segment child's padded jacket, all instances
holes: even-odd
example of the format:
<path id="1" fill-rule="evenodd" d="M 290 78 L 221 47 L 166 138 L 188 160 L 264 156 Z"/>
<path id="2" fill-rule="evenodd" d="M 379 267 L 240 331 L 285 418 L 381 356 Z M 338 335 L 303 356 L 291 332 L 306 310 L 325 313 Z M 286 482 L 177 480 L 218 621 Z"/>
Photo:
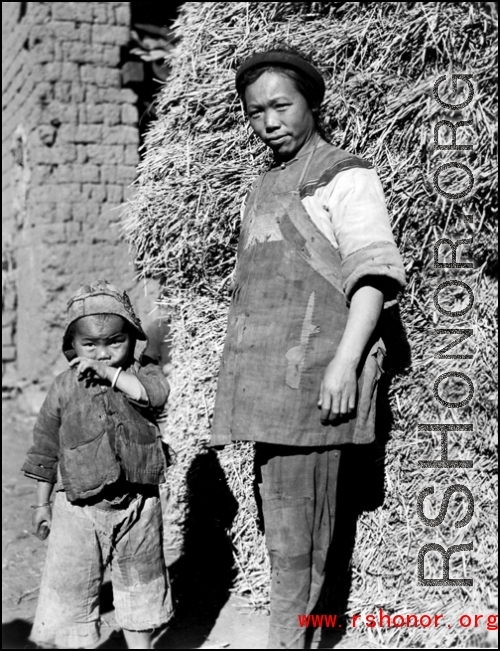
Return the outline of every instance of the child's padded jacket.
<path id="1" fill-rule="evenodd" d="M 68 369 L 57 377 L 51 387 L 40 411 L 34 430 L 34 443 L 28 452 L 22 471 L 33 478 L 56 484 L 58 467 L 63 486 L 70 501 L 88 498 L 98 494 L 108 485 L 114 483 L 121 476 L 131 483 L 156 485 L 164 481 L 167 462 L 155 416 L 164 406 L 168 397 L 169 385 L 160 368 L 147 360 L 143 366 L 137 363 L 126 371 L 135 373 L 145 389 L 148 399 L 147 405 L 141 405 L 104 383 L 86 387 L 86 381 L 78 380 L 76 369 Z"/>

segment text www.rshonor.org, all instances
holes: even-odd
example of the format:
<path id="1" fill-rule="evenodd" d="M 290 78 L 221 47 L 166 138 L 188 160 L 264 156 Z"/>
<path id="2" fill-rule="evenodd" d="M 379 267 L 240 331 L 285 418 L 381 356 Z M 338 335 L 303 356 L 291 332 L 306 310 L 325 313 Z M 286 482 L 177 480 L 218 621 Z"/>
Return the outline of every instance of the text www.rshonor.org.
<path id="1" fill-rule="evenodd" d="M 369 628 L 401 628 L 405 627 L 436 628 L 444 626 L 451 628 L 452 624 L 445 621 L 443 614 L 422 614 L 418 615 L 412 614 L 389 614 L 380 609 L 377 615 L 373 614 L 357 614 L 353 615 L 350 622 L 353 627 L 363 625 Z M 342 628 L 344 624 L 336 615 L 320 614 L 316 615 L 298 615 L 299 627 L 328 628 Z M 470 615 L 464 614 L 458 618 L 458 625 L 463 628 L 477 628 L 484 625 L 488 631 L 498 631 L 498 614 L 483 615 L 479 614 Z"/>

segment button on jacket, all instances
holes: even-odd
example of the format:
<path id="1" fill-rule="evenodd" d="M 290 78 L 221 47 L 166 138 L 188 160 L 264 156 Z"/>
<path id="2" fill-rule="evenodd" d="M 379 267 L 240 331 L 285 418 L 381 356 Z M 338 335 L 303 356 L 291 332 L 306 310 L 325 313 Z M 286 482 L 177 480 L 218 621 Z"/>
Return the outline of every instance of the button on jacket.
<path id="1" fill-rule="evenodd" d="M 58 376 L 51 387 L 39 414 L 34 431 L 34 443 L 28 452 L 22 471 L 34 478 L 56 483 L 58 466 L 63 487 L 70 501 L 84 499 L 98 494 L 107 485 L 114 483 L 122 475 L 131 483 L 156 485 L 164 481 L 167 464 L 155 416 L 165 404 L 169 393 L 169 385 L 160 368 L 150 363 L 142 366 L 137 363 L 126 370 L 136 374 L 144 387 L 149 401 L 145 406 L 126 397 L 123 393 L 103 383 L 87 387 L 85 382 L 77 379 L 76 369 L 69 369 Z"/>

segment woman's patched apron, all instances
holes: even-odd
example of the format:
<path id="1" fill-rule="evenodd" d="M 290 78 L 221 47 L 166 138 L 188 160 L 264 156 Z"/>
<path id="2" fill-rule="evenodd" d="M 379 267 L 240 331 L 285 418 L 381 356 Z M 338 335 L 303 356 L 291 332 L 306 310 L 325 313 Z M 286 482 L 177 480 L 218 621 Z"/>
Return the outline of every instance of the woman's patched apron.
<path id="1" fill-rule="evenodd" d="M 249 197 L 240 235 L 234 291 L 228 317 L 228 328 L 219 375 L 212 432 L 211 445 L 220 445 L 241 439 L 269 443 L 308 446 L 371 442 L 374 438 L 374 402 L 379 369 L 380 341 L 370 346 L 359 381 L 357 414 L 348 421 L 334 426 L 322 426 L 317 405 L 321 381 L 327 365 L 332 361 L 345 329 L 349 310 L 341 284 L 341 260 L 338 252 L 314 224 L 301 203 L 299 190 L 312 171 L 319 179 L 318 160 L 322 169 L 370 166 L 363 161 L 333 147 L 325 146 L 289 164 L 285 169 L 275 168 L 264 174 Z"/>

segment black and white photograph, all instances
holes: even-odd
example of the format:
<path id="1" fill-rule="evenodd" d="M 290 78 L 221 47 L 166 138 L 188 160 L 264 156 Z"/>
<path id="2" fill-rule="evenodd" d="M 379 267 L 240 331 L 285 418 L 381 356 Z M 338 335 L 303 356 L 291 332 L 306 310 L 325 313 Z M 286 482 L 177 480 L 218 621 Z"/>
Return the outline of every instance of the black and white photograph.
<path id="1" fill-rule="evenodd" d="M 498 4 L 492 2 L 2 2 L 2 649 L 498 649 Z"/>

